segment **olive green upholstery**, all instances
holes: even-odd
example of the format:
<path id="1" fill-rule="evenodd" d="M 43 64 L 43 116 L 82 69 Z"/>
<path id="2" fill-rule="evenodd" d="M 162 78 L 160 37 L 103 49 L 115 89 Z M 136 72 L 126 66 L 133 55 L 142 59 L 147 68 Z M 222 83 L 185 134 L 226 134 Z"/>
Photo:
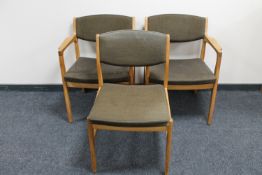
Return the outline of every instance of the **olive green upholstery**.
<path id="1" fill-rule="evenodd" d="M 155 31 L 163 33 L 170 34 L 170 40 L 173 42 L 183 42 L 192 41 L 196 40 L 203 39 L 205 33 L 205 29 L 206 19 L 202 17 L 194 16 L 190 15 L 174 14 L 162 14 L 164 15 L 160 15 L 152 16 L 148 17 L 148 30 L 151 31 Z"/>
<path id="2" fill-rule="evenodd" d="M 104 33 L 106 32 L 118 30 L 128 29 L 132 29 L 132 18 L 127 16 L 117 15 L 90 15 L 92 16 L 88 16 L 80 17 L 76 18 L 76 33 L 78 38 L 89 41 L 95 41 L 96 39 L 96 34 Z"/>
<path id="3" fill-rule="evenodd" d="M 216 79 L 215 76 L 205 63 L 200 59 L 187 59 L 185 60 L 170 60 L 169 71 L 169 84 L 178 85 L 185 85 L 214 83 Z M 164 65 L 162 64 L 160 65 L 152 66 L 150 69 L 150 81 L 153 82 L 158 83 L 162 83 L 164 78 Z"/>
<path id="4" fill-rule="evenodd" d="M 80 57 L 71 67 L 66 73 L 64 77 L 66 81 L 82 83 L 98 83 L 97 71 L 96 64 L 96 59 Z M 102 64 L 103 77 L 105 82 L 127 82 L 129 79 L 128 68 L 126 67 L 113 66 L 109 65 Z"/>
<path id="5" fill-rule="evenodd" d="M 89 119 L 94 123 L 118 126 L 147 126 L 162 125 L 167 123 L 170 119 L 170 115 L 168 109 L 168 105 L 165 93 L 165 88 L 161 85 L 140 85 L 142 86 L 133 85 L 127 86 L 129 85 L 108 84 L 104 84 L 96 98 L 94 105 L 89 115 Z"/>
<path id="6" fill-rule="evenodd" d="M 102 63 L 121 66 L 137 66 L 154 65 L 166 62 L 166 35 L 158 32 L 152 32 L 129 30 L 119 30 L 121 31 L 116 31 L 104 33 L 100 35 L 99 39 L 100 59 Z"/>

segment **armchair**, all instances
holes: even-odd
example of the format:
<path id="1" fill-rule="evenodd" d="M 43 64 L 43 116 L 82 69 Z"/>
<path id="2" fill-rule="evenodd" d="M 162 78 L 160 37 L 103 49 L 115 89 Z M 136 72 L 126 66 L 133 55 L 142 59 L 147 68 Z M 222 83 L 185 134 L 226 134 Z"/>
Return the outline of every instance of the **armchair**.
<path id="1" fill-rule="evenodd" d="M 211 125 L 212 123 L 218 84 L 220 68 L 222 57 L 222 49 L 216 40 L 208 35 L 207 32 L 208 21 L 207 18 L 189 15 L 169 14 L 151 16 L 145 19 L 145 30 L 151 31 L 155 31 L 170 34 L 170 42 L 187 42 L 199 40 L 202 40 L 202 44 L 201 53 L 199 58 L 193 58 L 182 60 L 170 60 L 169 84 L 168 89 L 171 90 L 201 90 L 208 89 L 212 91 L 207 124 Z M 154 83 L 159 83 L 163 82 L 164 69 L 163 65 L 158 65 L 150 68 L 148 67 L 145 68 L 145 84 Z M 213 48 L 217 55 L 216 59 L 216 63 L 215 70 L 211 71 L 209 67 L 205 63 L 205 58 L 206 44 L 208 44 Z"/>
<path id="2" fill-rule="evenodd" d="M 74 18 L 73 25 L 73 30 L 74 34 L 68 37 L 63 41 L 58 50 L 61 73 L 66 107 L 68 118 L 68 122 L 73 123 L 73 118 L 70 99 L 69 94 L 69 88 L 79 88 L 86 89 L 84 88 L 94 89 L 98 89 L 98 82 L 96 66 L 96 59 L 94 58 L 80 57 L 80 50 L 78 40 L 81 39 L 87 41 L 95 42 L 96 34 L 102 33 L 110 31 L 126 29 L 134 29 L 135 25 L 134 18 L 126 16 L 116 15 L 94 15 L 90 16 L 86 16 L 82 17 Z M 119 83 L 128 82 L 133 85 L 135 74 L 134 67 L 119 67 L 110 65 L 102 64 L 105 82 L 115 83 Z M 66 69 L 64 59 L 64 53 L 70 44 L 74 44 L 75 50 L 76 62 L 68 69 Z"/>

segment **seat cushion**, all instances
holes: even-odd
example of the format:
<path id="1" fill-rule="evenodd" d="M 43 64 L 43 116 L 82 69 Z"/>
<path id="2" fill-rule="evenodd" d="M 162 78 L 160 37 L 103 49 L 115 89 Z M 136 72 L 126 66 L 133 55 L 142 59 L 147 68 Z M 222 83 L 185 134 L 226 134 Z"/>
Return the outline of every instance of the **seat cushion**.
<path id="1" fill-rule="evenodd" d="M 84 83 L 98 83 L 96 60 L 92 58 L 88 58 L 80 57 L 69 69 L 66 73 L 64 77 L 66 81 Z M 107 65 L 108 64 L 102 64 L 102 66 L 103 78 L 105 82 L 125 82 L 129 80 L 129 68 L 127 67 L 123 67 Z"/>
<path id="2" fill-rule="evenodd" d="M 178 85 L 193 85 L 202 84 L 213 83 L 217 80 L 216 79 L 214 75 L 207 65 L 200 59 L 188 59 L 184 60 L 170 60 L 169 73 L 169 84 Z M 158 83 L 162 83 L 164 79 L 164 65 L 162 64 L 160 65 L 152 66 L 150 70 L 150 81 L 153 82 Z"/>
<path id="3" fill-rule="evenodd" d="M 118 126 L 150 126 L 161 125 L 165 124 L 169 121 L 170 117 L 168 109 L 168 105 L 165 93 L 165 88 L 161 85 L 130 85 L 108 84 L 104 84 L 96 98 L 94 105 L 89 115 L 89 119 L 94 123 L 104 124 Z"/>

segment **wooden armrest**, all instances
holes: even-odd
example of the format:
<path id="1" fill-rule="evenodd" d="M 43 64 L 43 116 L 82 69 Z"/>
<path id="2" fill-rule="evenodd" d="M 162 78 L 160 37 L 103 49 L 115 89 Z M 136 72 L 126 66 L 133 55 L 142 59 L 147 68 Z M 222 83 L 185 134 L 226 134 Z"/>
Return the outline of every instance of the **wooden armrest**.
<path id="1" fill-rule="evenodd" d="M 74 35 L 67 37 L 62 43 L 58 49 L 58 52 L 60 56 L 63 55 L 64 50 L 73 42 L 75 41 L 76 37 L 75 33 Z"/>
<path id="2" fill-rule="evenodd" d="M 207 43 L 211 45 L 210 46 L 218 53 L 216 54 L 222 54 L 222 48 L 221 47 L 215 39 L 209 36 L 205 35 L 205 38 L 204 38 Z"/>
<path id="3" fill-rule="evenodd" d="M 217 59 L 215 67 L 215 71 L 214 72 L 217 79 L 217 81 L 218 81 L 220 69 L 222 56 L 222 49 L 221 47 L 215 39 L 206 35 L 205 36 L 204 40 L 216 51 L 217 55 Z"/>

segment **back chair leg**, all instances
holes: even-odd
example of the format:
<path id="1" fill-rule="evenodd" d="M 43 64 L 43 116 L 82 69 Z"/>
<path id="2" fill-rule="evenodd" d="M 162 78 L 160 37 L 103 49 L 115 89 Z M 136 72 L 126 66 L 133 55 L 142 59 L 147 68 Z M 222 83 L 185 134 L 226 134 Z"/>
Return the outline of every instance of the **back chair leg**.
<path id="1" fill-rule="evenodd" d="M 135 67 L 133 66 L 132 65 L 129 69 L 129 83 L 130 85 L 134 85 L 135 83 Z"/>
<path id="2" fill-rule="evenodd" d="M 64 84 L 63 83 L 63 88 L 65 100 L 66 107 L 68 118 L 68 122 L 71 123 L 73 122 L 73 118 L 72 113 L 71 104 L 69 94 L 68 87 Z"/>
<path id="3" fill-rule="evenodd" d="M 149 81 L 150 75 L 150 70 L 149 66 L 146 66 L 144 69 L 144 84 L 147 85 L 150 83 L 150 79 Z"/>
<path id="4" fill-rule="evenodd" d="M 96 173 L 96 161 L 95 146 L 95 136 L 94 138 L 95 132 L 94 134 L 95 129 L 93 127 L 91 122 L 89 120 L 88 122 L 88 127 L 87 125 L 88 131 L 89 147 L 90 151 L 91 161 L 91 165 L 93 173 Z"/>
<path id="5" fill-rule="evenodd" d="M 94 139 L 96 136 L 97 130 L 95 128 L 94 131 Z"/>
<path id="6" fill-rule="evenodd" d="M 166 153 L 165 168 L 165 175 L 168 175 L 169 171 L 169 163 L 171 155 L 172 141 L 172 135 L 173 121 L 172 121 L 168 123 L 167 130 L 167 134 L 166 138 L 167 136 L 166 140 L 167 138 L 166 147 Z"/>
<path id="7" fill-rule="evenodd" d="M 213 120 L 213 116 L 215 107 L 216 98 L 217 90 L 217 85 L 218 87 L 217 82 L 214 86 L 214 87 L 211 94 L 210 107 L 208 117 L 208 125 L 211 125 Z"/>

